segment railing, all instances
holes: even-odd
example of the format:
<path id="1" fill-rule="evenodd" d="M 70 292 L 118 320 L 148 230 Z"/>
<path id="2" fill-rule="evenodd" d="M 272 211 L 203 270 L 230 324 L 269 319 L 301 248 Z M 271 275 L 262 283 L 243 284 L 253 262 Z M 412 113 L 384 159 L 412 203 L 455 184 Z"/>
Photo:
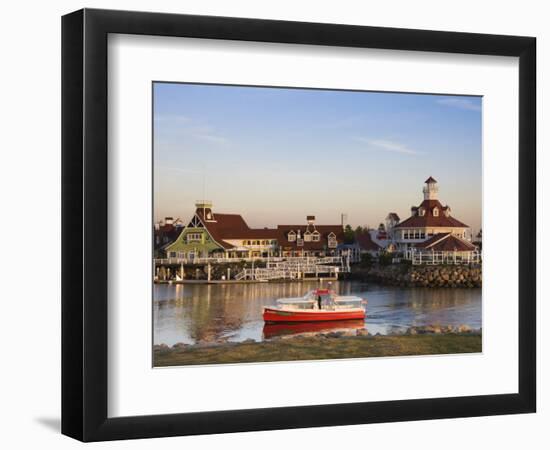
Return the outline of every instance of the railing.
<path id="1" fill-rule="evenodd" d="M 349 258 L 338 256 L 331 256 L 329 257 L 275 257 L 253 258 L 193 258 L 189 259 L 183 258 L 167 258 L 155 259 L 155 266 L 170 265 L 199 264 L 206 264 L 240 262 L 266 262 L 266 267 L 245 268 L 233 278 L 238 281 L 247 280 L 254 280 L 259 281 L 263 280 L 286 279 L 299 279 L 305 276 L 314 274 L 318 277 L 319 275 L 338 276 L 339 273 L 350 272 Z"/>
<path id="2" fill-rule="evenodd" d="M 286 258 L 276 257 L 243 257 L 227 258 L 223 257 L 219 258 L 213 257 L 201 258 L 203 257 L 191 258 L 185 258 L 174 257 L 170 258 L 155 258 L 155 263 L 159 265 L 189 264 L 197 264 L 220 263 L 249 262 L 261 262 L 278 260 L 281 261 Z"/>
<path id="3" fill-rule="evenodd" d="M 286 261 L 290 261 L 298 263 L 309 262 L 315 264 L 331 264 L 335 263 L 339 264 L 342 260 L 343 257 L 335 256 L 333 257 L 237 257 L 233 258 L 219 257 L 221 258 L 214 257 L 178 258 L 180 257 L 162 258 L 155 258 L 154 262 L 159 265 L 192 264 L 224 263 L 243 262 L 259 262 L 274 263 Z"/>
<path id="4" fill-rule="evenodd" d="M 420 265 L 424 264 L 429 265 L 437 265 L 441 264 L 456 265 L 479 264 L 481 261 L 481 255 L 479 251 L 465 252 L 423 252 L 411 250 L 406 252 L 406 259 L 411 260 L 412 265 Z"/>
<path id="5" fill-rule="evenodd" d="M 278 279 L 303 279 L 305 274 L 325 274 L 329 276 L 337 276 L 340 271 L 340 267 L 328 266 L 323 266 L 322 271 L 316 270 L 318 267 L 313 267 L 305 268 L 305 270 L 301 270 L 266 268 L 245 269 L 235 276 L 235 280 L 241 281 L 242 280 L 268 281 Z"/>
<path id="6" fill-rule="evenodd" d="M 270 261 L 265 268 L 245 268 L 234 278 L 237 280 L 262 280 L 285 279 L 298 279 L 303 278 L 307 275 L 315 274 L 317 276 L 325 274 L 329 276 L 338 276 L 339 273 L 350 272 L 349 263 L 341 257 L 298 257 L 275 261 Z"/>

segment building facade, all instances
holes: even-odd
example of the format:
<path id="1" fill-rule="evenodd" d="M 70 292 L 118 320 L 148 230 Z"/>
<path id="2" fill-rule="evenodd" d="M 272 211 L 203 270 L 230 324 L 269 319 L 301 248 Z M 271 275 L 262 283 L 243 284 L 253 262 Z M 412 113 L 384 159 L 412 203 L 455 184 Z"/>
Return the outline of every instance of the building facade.
<path id="1" fill-rule="evenodd" d="M 337 246 L 343 242 L 343 231 L 341 225 L 315 225 L 315 216 L 307 216 L 306 224 L 298 225 L 279 225 L 275 228 L 262 228 L 256 229 L 250 228 L 241 215 L 214 213 L 211 201 L 198 201 L 196 205 L 196 210 L 193 216 L 174 241 L 165 247 L 165 255 L 170 258 L 183 258 L 188 259 L 212 257 L 223 258 L 243 258 L 305 256 L 320 256 L 337 255 Z"/>
<path id="2" fill-rule="evenodd" d="M 403 252 L 424 242 L 439 234 L 449 234 L 461 240 L 466 240 L 469 226 L 455 218 L 451 214 L 451 208 L 447 205 L 443 206 L 438 198 L 438 190 L 437 181 L 430 176 L 425 182 L 423 189 L 424 200 L 420 205 L 411 207 L 411 216 L 402 222 L 395 221 L 397 215 L 391 217 L 393 224 L 391 235 L 391 240 L 395 243 L 397 250 Z"/>

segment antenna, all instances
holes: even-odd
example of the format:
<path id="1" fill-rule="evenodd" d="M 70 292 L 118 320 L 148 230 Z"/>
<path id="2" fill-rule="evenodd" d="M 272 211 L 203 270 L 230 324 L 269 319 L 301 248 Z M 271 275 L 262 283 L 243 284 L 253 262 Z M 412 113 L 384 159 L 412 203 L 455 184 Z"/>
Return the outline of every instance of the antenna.
<path id="1" fill-rule="evenodd" d="M 341 225 L 343 229 L 345 225 L 345 222 L 347 222 L 347 214 L 345 213 L 341 213 Z"/>
<path id="2" fill-rule="evenodd" d="M 206 169 L 204 163 L 203 165 L 203 202 L 202 200 L 203 206 L 203 219 L 206 220 L 205 210 L 206 196 Z"/>

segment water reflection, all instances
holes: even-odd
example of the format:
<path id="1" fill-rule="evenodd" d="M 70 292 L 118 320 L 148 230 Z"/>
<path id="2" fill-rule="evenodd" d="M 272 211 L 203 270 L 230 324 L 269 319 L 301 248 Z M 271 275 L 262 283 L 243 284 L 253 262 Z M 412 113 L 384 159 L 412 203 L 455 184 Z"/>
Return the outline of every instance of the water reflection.
<path id="1" fill-rule="evenodd" d="M 290 335 L 307 335 L 310 333 L 343 331 L 352 331 L 365 328 L 365 322 L 362 320 L 347 320 L 343 321 L 318 322 L 302 323 L 287 323 L 265 324 L 263 328 L 263 338 L 268 339 Z"/>
<path id="2" fill-rule="evenodd" d="M 293 328 L 265 329 L 262 317 L 263 306 L 274 305 L 277 298 L 303 296 L 305 292 L 318 286 L 317 282 L 298 282 L 292 283 L 227 284 L 223 285 L 154 285 L 154 342 L 172 345 L 178 342 L 186 343 L 240 341 L 247 339 L 260 340 L 274 336 L 278 333 L 292 333 Z M 333 283 L 333 289 L 341 295 L 356 295 L 368 299 L 367 318 L 360 326 L 367 328 L 372 333 L 391 333 L 411 326 L 428 325 L 455 325 L 466 324 L 475 328 L 481 327 L 481 289 L 443 289 L 399 288 L 370 285 L 361 282 L 341 281 Z M 298 327 L 294 329 L 296 333 L 316 332 Z M 328 330 L 333 324 L 313 324 L 314 328 L 320 326 Z M 339 328 L 351 328 L 356 325 L 349 323 Z"/>

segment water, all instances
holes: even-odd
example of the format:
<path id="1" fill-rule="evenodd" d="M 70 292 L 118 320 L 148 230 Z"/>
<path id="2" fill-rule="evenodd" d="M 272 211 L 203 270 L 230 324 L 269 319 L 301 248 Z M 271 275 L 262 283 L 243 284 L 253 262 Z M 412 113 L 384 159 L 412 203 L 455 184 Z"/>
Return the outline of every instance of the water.
<path id="1" fill-rule="evenodd" d="M 274 305 L 277 298 L 301 296 L 320 285 L 316 282 L 199 285 L 198 284 L 170 285 L 164 284 L 154 285 L 153 315 L 154 319 L 154 343 L 171 345 L 181 342 L 189 344 L 219 342 L 238 342 L 250 339 L 257 341 L 279 335 L 349 328 L 365 328 L 371 333 L 385 334 L 402 331 L 411 326 L 434 325 L 456 325 L 465 324 L 473 328 L 481 328 L 481 289 L 400 288 L 376 285 L 355 281 L 340 281 L 332 283 L 332 287 L 339 295 L 356 295 L 368 299 L 366 320 L 335 323 L 325 323 L 290 325 L 264 325 L 262 318 L 263 306 Z"/>

